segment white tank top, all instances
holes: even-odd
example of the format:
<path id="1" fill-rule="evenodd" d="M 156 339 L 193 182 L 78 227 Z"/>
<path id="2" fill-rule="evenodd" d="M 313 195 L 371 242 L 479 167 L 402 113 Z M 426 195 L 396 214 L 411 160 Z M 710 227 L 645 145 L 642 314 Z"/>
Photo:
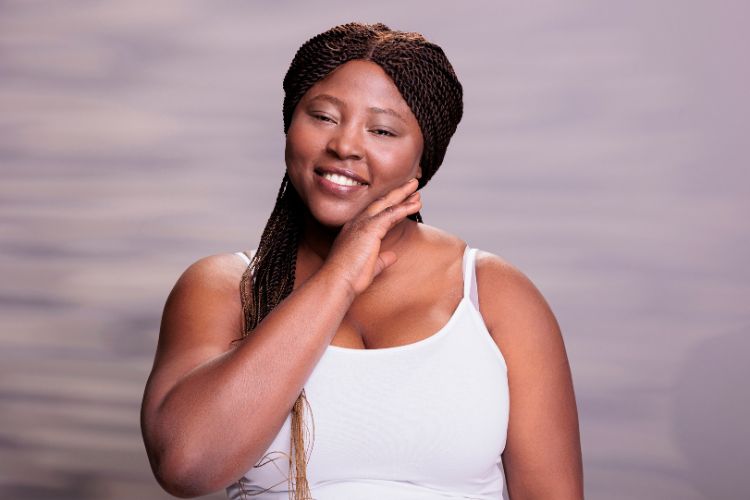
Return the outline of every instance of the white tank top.
<path id="1" fill-rule="evenodd" d="M 501 499 L 505 480 L 500 456 L 505 447 L 509 410 L 509 396 L 505 361 L 479 313 L 474 263 L 476 251 L 467 246 L 463 255 L 464 295 L 448 322 L 430 337 L 407 345 L 376 349 L 360 349 L 329 346 L 304 386 L 311 412 L 306 415 L 313 441 L 306 475 L 315 500 L 396 500 Z M 288 500 L 288 457 L 290 442 L 290 415 L 262 459 L 238 481 L 227 488 L 228 499 Z"/>

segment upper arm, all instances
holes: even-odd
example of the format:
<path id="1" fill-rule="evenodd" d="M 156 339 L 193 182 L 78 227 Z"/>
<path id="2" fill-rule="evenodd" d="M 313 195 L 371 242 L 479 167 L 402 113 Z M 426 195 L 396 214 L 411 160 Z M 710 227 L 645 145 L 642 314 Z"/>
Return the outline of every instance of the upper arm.
<path id="1" fill-rule="evenodd" d="M 239 294 L 239 283 L 245 264 L 237 255 L 222 254 L 203 258 L 188 267 L 176 282 L 166 301 L 161 321 L 160 333 L 153 366 L 144 395 L 142 411 L 145 425 L 155 415 L 161 403 L 172 388 L 192 370 L 231 349 L 233 340 L 241 336 L 241 304 Z"/>
<path id="2" fill-rule="evenodd" d="M 536 498 L 583 498 L 581 454 L 577 412 L 570 369 L 560 329 L 555 317 L 543 296 L 530 280 L 518 269 L 496 256 L 481 251 L 477 257 L 477 282 L 481 313 L 493 338 L 503 354 L 508 368 L 510 411 L 507 440 L 502 457 L 512 500 Z"/>

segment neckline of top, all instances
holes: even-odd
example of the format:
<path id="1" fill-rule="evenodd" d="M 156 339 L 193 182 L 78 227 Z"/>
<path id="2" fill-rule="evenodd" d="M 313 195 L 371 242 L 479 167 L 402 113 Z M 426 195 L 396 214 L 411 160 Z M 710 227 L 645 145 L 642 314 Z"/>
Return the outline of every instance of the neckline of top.
<path id="1" fill-rule="evenodd" d="M 419 348 L 432 343 L 444 336 L 450 331 L 450 328 L 455 322 L 459 312 L 469 299 L 469 278 L 471 269 L 468 268 L 469 260 L 470 247 L 467 243 L 464 250 L 462 260 L 462 288 L 463 292 L 462 297 L 449 319 L 441 328 L 434 333 L 420 340 L 403 345 L 379 348 L 352 348 L 333 345 L 329 344 L 325 352 L 354 353 L 356 355 L 385 354 L 403 352 Z"/>

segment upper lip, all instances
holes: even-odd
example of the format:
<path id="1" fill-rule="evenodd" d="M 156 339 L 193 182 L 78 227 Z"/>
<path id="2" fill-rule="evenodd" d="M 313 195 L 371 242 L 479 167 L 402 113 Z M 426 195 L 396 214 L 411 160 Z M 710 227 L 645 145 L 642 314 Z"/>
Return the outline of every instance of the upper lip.
<path id="1" fill-rule="evenodd" d="M 364 179 L 352 171 L 348 169 L 336 167 L 316 167 L 315 170 L 316 173 L 333 173 L 341 175 L 352 179 L 356 181 L 365 184 L 369 183 Z"/>

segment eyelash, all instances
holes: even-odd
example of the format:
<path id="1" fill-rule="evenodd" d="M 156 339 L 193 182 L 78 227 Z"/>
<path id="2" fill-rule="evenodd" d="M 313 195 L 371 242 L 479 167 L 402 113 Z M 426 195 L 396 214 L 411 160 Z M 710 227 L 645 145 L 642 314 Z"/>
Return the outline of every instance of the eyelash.
<path id="1" fill-rule="evenodd" d="M 395 137 L 395 135 L 389 131 L 384 129 L 375 129 L 376 135 L 387 137 Z M 333 123 L 336 123 L 332 119 L 324 115 L 317 114 L 313 114 L 313 116 L 316 120 Z M 383 132 L 382 134 L 379 132 Z"/>
<path id="2" fill-rule="evenodd" d="M 333 123 L 333 120 L 326 116 L 325 115 L 313 114 L 312 116 L 316 119 L 322 121 L 329 121 Z"/>

